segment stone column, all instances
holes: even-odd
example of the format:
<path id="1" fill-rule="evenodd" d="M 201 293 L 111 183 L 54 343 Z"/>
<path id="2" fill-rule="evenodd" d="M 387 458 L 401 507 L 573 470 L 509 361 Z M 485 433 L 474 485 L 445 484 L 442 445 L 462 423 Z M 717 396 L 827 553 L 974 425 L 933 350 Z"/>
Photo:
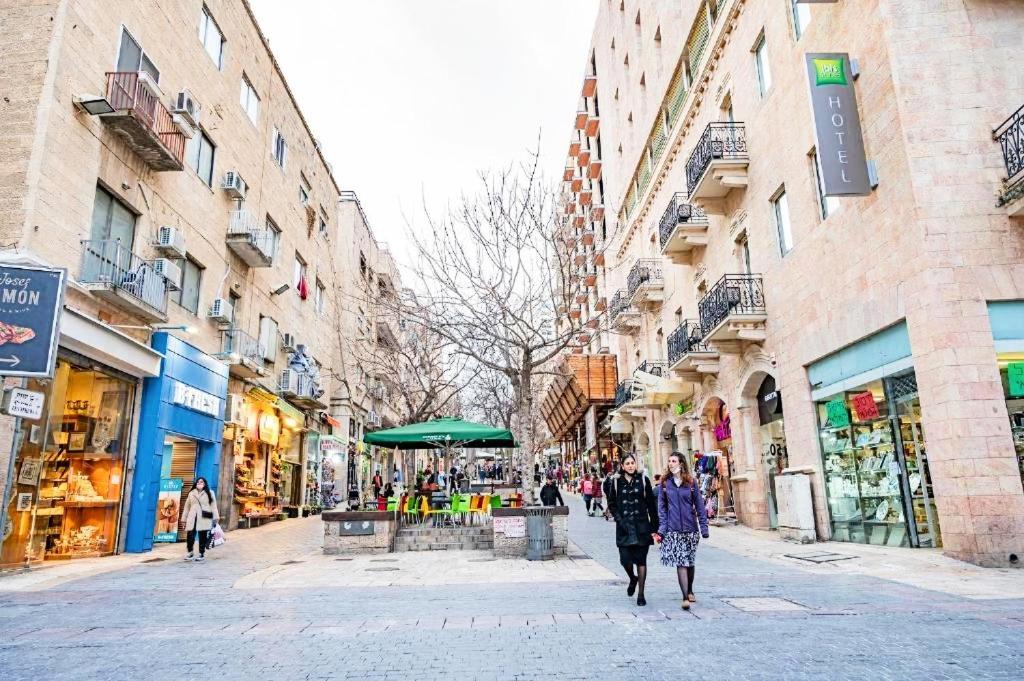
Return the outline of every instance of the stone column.
<path id="1" fill-rule="evenodd" d="M 745 471 L 748 474 L 754 474 L 756 467 L 754 449 L 754 422 L 752 414 L 752 409 L 749 405 L 738 408 L 741 417 L 742 431 L 742 440 L 744 449 Z"/>

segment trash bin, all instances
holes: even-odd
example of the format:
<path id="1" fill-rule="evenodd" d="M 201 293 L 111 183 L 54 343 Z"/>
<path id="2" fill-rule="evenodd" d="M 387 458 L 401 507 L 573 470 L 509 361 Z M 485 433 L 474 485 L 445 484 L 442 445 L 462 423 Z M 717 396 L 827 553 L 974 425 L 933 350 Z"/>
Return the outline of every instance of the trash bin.
<path id="1" fill-rule="evenodd" d="M 540 560 L 552 560 L 554 556 L 552 519 L 553 508 L 540 506 L 538 507 L 528 507 L 524 509 L 526 517 L 527 551 L 527 560 L 535 561 Z"/>

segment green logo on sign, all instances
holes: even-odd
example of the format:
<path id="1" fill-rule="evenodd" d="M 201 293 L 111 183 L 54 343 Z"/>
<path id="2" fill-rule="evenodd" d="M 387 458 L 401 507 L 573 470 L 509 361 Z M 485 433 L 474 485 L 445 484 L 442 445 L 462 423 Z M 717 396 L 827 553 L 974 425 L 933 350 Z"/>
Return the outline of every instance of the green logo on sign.
<path id="1" fill-rule="evenodd" d="M 835 428 L 848 426 L 850 423 L 849 413 L 844 399 L 840 398 L 826 403 L 827 420 L 828 418 L 827 426 Z"/>
<path id="2" fill-rule="evenodd" d="M 816 79 L 816 86 L 829 85 L 847 85 L 843 58 L 815 58 L 813 61 Z"/>
<path id="3" fill-rule="evenodd" d="M 1011 397 L 1024 397 L 1024 362 L 1019 362 L 1015 363 L 1010 363 L 1007 368 L 1008 374 L 1009 393 Z"/>

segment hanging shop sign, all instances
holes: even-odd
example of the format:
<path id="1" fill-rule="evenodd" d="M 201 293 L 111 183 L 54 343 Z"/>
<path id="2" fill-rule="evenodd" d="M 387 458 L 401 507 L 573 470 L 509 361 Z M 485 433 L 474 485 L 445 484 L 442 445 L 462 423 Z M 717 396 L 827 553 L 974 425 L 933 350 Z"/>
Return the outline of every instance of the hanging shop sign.
<path id="1" fill-rule="evenodd" d="M 345 451 L 347 445 L 343 439 L 330 435 L 320 435 L 320 450 L 323 452 Z"/>
<path id="2" fill-rule="evenodd" d="M 262 412 L 258 418 L 258 439 L 262 442 L 273 446 L 277 446 L 280 438 L 280 421 L 275 415 L 269 412 Z"/>
<path id="3" fill-rule="evenodd" d="M 0 411 L 8 416 L 17 417 L 38 421 L 41 417 L 45 401 L 45 393 L 19 388 L 13 388 L 4 392 Z"/>
<path id="4" fill-rule="evenodd" d="M 160 480 L 154 536 L 154 542 L 177 542 L 181 494 L 183 486 L 183 480 L 179 478 L 169 479 L 165 478 Z"/>
<path id="5" fill-rule="evenodd" d="M 172 394 L 172 400 L 173 404 L 218 418 L 222 416 L 221 398 L 178 381 L 174 382 Z"/>
<path id="6" fill-rule="evenodd" d="M 828 422 L 826 426 L 835 428 L 844 427 L 850 424 L 849 414 L 845 402 L 841 397 L 825 404 Z"/>
<path id="7" fill-rule="evenodd" d="M 0 266 L 0 375 L 45 378 L 53 377 L 57 346 L 58 323 L 64 297 L 66 270 L 62 269 L 4 264 Z"/>
<path id="8" fill-rule="evenodd" d="M 856 419 L 861 422 L 873 420 L 879 418 L 879 410 L 873 394 L 869 390 L 852 396 L 851 400 Z"/>
<path id="9" fill-rule="evenodd" d="M 1011 397 L 1024 397 L 1024 362 L 1018 362 L 1014 363 L 1010 363 L 1007 368 L 1008 374 L 1009 392 Z"/>
<path id="10" fill-rule="evenodd" d="M 827 196 L 863 196 L 872 193 L 849 57 L 847 53 L 811 53 L 806 55 L 806 59 L 817 142 L 817 149 L 822 173 L 823 193 Z"/>

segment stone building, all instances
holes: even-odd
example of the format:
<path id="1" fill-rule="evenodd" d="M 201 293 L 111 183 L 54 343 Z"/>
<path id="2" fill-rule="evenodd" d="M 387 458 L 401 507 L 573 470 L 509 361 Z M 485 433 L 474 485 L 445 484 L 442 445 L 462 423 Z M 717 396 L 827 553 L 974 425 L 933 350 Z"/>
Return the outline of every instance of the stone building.
<path id="1" fill-rule="evenodd" d="M 8 521 L 0 564 L 147 549 L 162 534 L 174 539 L 175 479 L 186 494 L 195 476 L 205 476 L 216 489 L 225 528 L 316 510 L 331 485 L 344 486 L 350 432 L 336 395 L 352 327 L 334 323 L 343 295 L 359 276 L 350 266 L 351 225 L 338 218 L 341 192 L 246 0 L 128 2 L 88 0 L 47 0 L 0 7 L 0 89 L 4 93 L 0 131 L 0 243 L 5 261 L 66 268 L 70 279 L 63 310 L 57 371 L 53 380 L 27 380 L 26 387 L 46 394 L 45 416 L 39 424 L 0 417 L 0 468 L 14 483 L 4 491 Z M 384 269 L 398 286 L 394 263 Z"/>
<path id="2" fill-rule="evenodd" d="M 985 565 L 1017 565 L 1024 550 L 1024 364 L 1024 224 L 1020 221 L 1024 90 L 1013 54 L 1024 29 L 1024 5 L 1006 0 L 947 3 L 875 0 L 806 3 L 793 0 L 686 0 L 674 3 L 602 0 L 584 75 L 595 83 L 577 124 L 599 120 L 605 212 L 613 218 L 602 276 L 611 292 L 608 324 L 622 382 L 610 429 L 629 432 L 626 446 L 640 453 L 648 470 L 660 471 L 671 450 L 702 454 L 723 514 L 755 527 L 778 526 L 783 475 L 809 476 L 818 537 L 896 546 L 940 546 L 948 555 Z M 829 55 L 855 102 L 839 124 L 860 124 L 866 158 L 817 154 L 833 140 L 819 141 L 812 92 L 807 54 Z M 860 195 L 839 195 L 826 179 L 855 165 L 868 180 Z M 567 170 L 568 204 L 581 202 Z M 570 167 L 582 167 L 577 148 L 570 148 Z"/>

